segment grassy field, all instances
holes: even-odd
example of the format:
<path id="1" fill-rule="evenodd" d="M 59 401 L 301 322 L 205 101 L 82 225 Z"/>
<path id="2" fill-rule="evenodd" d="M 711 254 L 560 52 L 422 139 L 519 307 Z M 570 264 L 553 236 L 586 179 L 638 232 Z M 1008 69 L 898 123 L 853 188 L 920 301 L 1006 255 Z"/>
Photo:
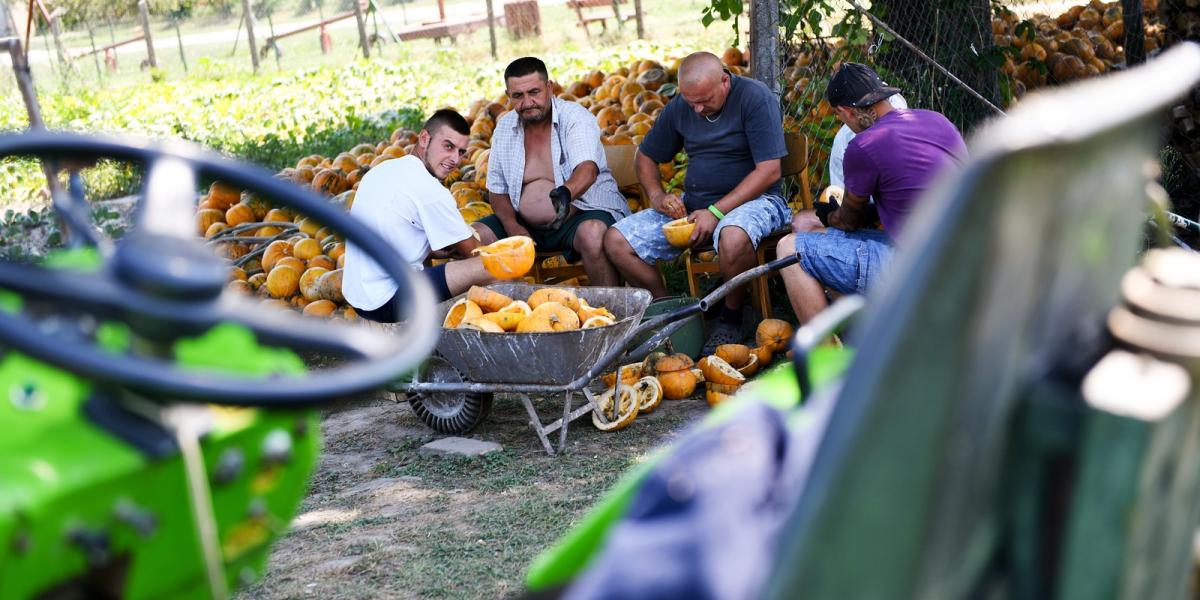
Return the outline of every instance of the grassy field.
<path id="1" fill-rule="evenodd" d="M 529 561 L 564 535 L 621 476 L 710 412 L 701 392 L 689 399 L 665 402 L 652 414 L 640 416 L 628 429 L 613 433 L 598 433 L 585 418 L 571 424 L 567 453 L 556 457 L 547 456 L 526 424 L 527 416 L 516 397 L 499 395 L 490 416 L 471 436 L 503 444 L 503 451 L 472 459 L 420 455 L 417 448 L 436 437 L 423 426 L 408 407 L 381 396 L 366 404 L 329 411 L 324 418 L 325 453 L 300 512 L 287 536 L 274 548 L 264 580 L 240 592 L 238 598 L 505 598 L 520 593 Z M 560 404 L 547 398 L 534 401 L 544 416 L 561 411 Z"/>
<path id="2" fill-rule="evenodd" d="M 90 57 L 76 59 L 73 69 L 65 70 L 44 58 L 47 52 L 55 56 L 47 36 L 37 35 L 31 42 L 33 74 L 42 93 L 76 89 L 80 86 L 104 86 L 143 83 L 154 77 L 167 80 L 188 79 L 193 71 L 252 72 L 244 29 L 234 49 L 233 34 L 238 30 L 239 18 L 209 15 L 180 22 L 180 35 L 185 39 L 186 71 L 177 44 L 175 31 L 164 18 L 153 22 L 160 73 L 149 73 L 139 66 L 146 57 L 144 41 L 128 45 L 129 54 L 118 54 L 118 72 L 97 74 L 96 61 Z M 589 39 L 578 25 L 575 13 L 559 3 L 539 6 L 543 33 L 540 38 L 513 39 L 502 26 L 497 28 L 497 58 L 503 63 L 519 55 L 586 52 L 629 43 L 637 39 L 633 22 L 599 35 L 597 26 Z M 334 46 L 330 54 L 321 53 L 318 32 L 313 30 L 280 41 L 281 57 L 269 53 L 261 62 L 261 74 L 276 74 L 307 67 L 344 65 L 362 58 L 354 22 L 351 18 L 327 29 Z M 699 23 L 702 0 L 667 0 L 643 3 L 646 41 L 653 43 L 690 42 L 725 46 L 733 39 L 727 24 L 716 24 L 706 31 Z M 463 65 L 477 65 L 492 62 L 487 27 L 447 43 L 437 43 L 427 39 L 372 47 L 373 56 L 384 61 L 404 61 L 428 52 L 449 51 L 460 57 Z M 433 0 L 422 0 L 401 5 L 381 5 L 380 17 L 395 31 L 414 26 L 437 12 Z M 287 4 L 275 12 L 274 27 L 276 34 L 318 21 L 316 10 L 298 14 Z M 140 27 L 131 22 L 116 25 L 111 35 L 106 24 L 95 29 L 97 47 L 140 34 Z M 484 14 L 484 3 L 477 1 L 447 2 L 446 13 L 449 20 Z M 65 33 L 63 44 L 78 51 L 91 48 L 86 30 Z M 266 19 L 256 25 L 255 35 L 260 46 L 270 33 Z M 373 22 L 368 19 L 368 34 L 376 32 Z M 327 17 L 339 11 L 327 7 L 324 12 Z M 494 2 L 498 15 L 503 11 L 501 2 Z M 386 36 L 386 28 L 381 25 L 377 31 Z M 631 2 L 624 9 L 632 11 Z M 408 13 L 409 23 L 402 19 Z"/>
<path id="3" fill-rule="evenodd" d="M 429 111 L 442 106 L 467 107 L 473 100 L 501 95 L 503 66 L 515 56 L 535 54 L 546 58 L 554 77 L 567 83 L 594 69 L 611 69 L 637 58 L 667 59 L 700 48 L 719 49 L 730 41 L 730 29 L 719 25 L 707 30 L 698 24 L 698 0 L 670 0 L 648 6 L 646 17 L 647 40 L 637 40 L 631 25 L 588 40 L 564 6 L 545 6 L 542 12 L 543 36 L 515 41 L 501 33 L 497 59 L 491 59 L 486 29 L 461 38 L 454 44 L 438 45 L 429 40 L 385 45 L 369 62 L 360 58 L 352 30 L 334 30 L 334 53 L 322 56 L 316 34 L 285 41 L 286 60 L 265 62 L 261 73 L 253 74 L 246 56 L 229 56 L 228 44 L 189 47 L 189 72 L 165 63 L 159 73 L 130 71 L 96 80 L 94 67 L 78 62 L 75 76 L 59 77 L 48 62 L 33 66 L 44 118 L 50 128 L 189 140 L 276 170 L 310 153 L 335 154 L 361 142 L 385 139 L 395 127 L 416 125 Z M 36 164 L 28 160 L 0 161 L 0 216 L 10 209 L 20 213 L 45 206 L 44 180 Z M 84 174 L 93 199 L 127 194 L 138 183 L 134 170 L 109 167 Z M 29 122 L 11 76 L 0 78 L 0 131 L 23 130 Z M 160 52 L 166 62 L 179 55 Z"/>

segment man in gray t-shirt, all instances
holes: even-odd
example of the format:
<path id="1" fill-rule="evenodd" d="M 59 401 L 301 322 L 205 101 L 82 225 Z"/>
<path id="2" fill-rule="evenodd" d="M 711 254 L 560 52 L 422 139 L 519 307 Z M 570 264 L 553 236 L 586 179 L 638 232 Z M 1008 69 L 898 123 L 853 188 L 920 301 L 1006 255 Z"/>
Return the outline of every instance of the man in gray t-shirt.
<path id="1" fill-rule="evenodd" d="M 729 279 L 756 265 L 755 249 L 762 238 L 790 222 L 791 215 L 780 189 L 781 158 L 787 154 L 778 97 L 759 81 L 731 75 L 711 53 L 699 52 L 684 58 L 679 71 L 679 94 L 669 102 L 640 146 L 636 165 L 640 182 L 647 192 L 653 209 L 641 211 L 616 223 L 605 236 L 605 252 L 629 284 L 649 289 L 656 298 L 667 294 L 655 262 L 675 258 L 683 251 L 668 244 L 662 231 L 662 224 L 685 217 L 696 225 L 690 240 L 692 249 L 712 244 L 718 254 L 722 278 Z M 718 344 L 741 342 L 739 333 L 746 286 L 726 296 L 720 316 L 705 345 L 704 353 L 710 353 Z M 671 161 L 682 148 L 689 158 L 683 198 L 664 192 L 658 164 Z"/>

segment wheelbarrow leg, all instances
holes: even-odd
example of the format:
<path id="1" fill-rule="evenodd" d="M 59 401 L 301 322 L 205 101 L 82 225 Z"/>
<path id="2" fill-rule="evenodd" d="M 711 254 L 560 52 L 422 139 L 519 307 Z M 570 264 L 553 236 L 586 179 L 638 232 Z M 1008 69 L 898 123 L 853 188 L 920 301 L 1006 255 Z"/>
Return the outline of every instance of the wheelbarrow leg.
<path id="1" fill-rule="evenodd" d="M 548 455 L 554 456 L 555 452 L 547 436 L 544 428 L 528 394 L 520 393 L 519 396 L 530 417 L 530 425 L 535 431 Z"/>
<path id="2" fill-rule="evenodd" d="M 571 410 L 572 392 L 568 391 L 564 393 L 564 398 L 563 402 L 564 406 L 562 421 L 559 437 L 558 452 L 561 453 L 565 451 L 566 447 L 567 432 L 569 423 L 571 419 Z"/>

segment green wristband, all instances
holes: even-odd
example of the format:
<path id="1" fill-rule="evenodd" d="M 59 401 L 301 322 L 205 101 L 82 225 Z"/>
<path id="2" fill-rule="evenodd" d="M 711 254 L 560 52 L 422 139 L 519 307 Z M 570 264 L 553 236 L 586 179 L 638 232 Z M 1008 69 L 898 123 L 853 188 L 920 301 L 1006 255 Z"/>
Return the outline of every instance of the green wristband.
<path id="1" fill-rule="evenodd" d="M 710 212 L 714 215 L 720 220 L 726 216 L 713 204 L 707 207 Z"/>

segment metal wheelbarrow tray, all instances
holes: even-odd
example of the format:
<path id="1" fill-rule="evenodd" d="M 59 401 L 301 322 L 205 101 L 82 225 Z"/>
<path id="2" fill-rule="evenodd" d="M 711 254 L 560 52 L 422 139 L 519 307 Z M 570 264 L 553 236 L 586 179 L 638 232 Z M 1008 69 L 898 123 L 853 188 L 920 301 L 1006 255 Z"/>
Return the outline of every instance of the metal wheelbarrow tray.
<path id="1" fill-rule="evenodd" d="M 728 281 L 697 302 L 640 322 L 652 297 L 647 290 L 634 288 L 564 287 L 501 282 L 487 287 L 515 299 L 523 299 L 539 288 L 548 287 L 569 290 L 593 305 L 606 307 L 619 319 L 615 325 L 592 329 L 549 333 L 499 334 L 460 329 L 443 330 L 436 353 L 413 381 L 394 384 L 391 389 L 409 394 L 414 411 L 428 426 L 444 434 L 467 433 L 485 417 L 495 391 L 518 395 L 530 417 L 530 424 L 548 454 L 556 453 L 547 435 L 558 430 L 557 452 L 565 449 L 568 424 L 597 407 L 589 382 L 613 366 L 639 360 L 664 343 L 672 334 L 739 286 L 797 262 L 797 255 L 792 254 L 749 270 Z M 529 396 L 563 394 L 563 416 L 544 426 Z M 437 314 L 440 320 L 465 293 L 442 303 Z M 581 391 L 587 402 L 573 410 L 571 401 L 575 393 Z M 648 340 L 642 335 L 654 331 Z"/>
<path id="2" fill-rule="evenodd" d="M 575 287 L 562 289 L 570 291 L 594 306 L 608 308 L 619 320 L 612 326 L 550 333 L 495 334 L 466 329 L 445 329 L 441 333 L 436 351 L 468 378 L 478 382 L 539 384 L 554 386 L 564 386 L 579 378 L 611 348 L 625 340 L 629 331 L 638 324 L 651 299 L 649 291 L 635 288 Z M 517 300 L 526 298 L 541 286 L 522 283 L 499 283 L 487 288 Z M 444 320 L 446 313 L 465 294 L 443 302 L 439 307 L 438 317 Z"/>

